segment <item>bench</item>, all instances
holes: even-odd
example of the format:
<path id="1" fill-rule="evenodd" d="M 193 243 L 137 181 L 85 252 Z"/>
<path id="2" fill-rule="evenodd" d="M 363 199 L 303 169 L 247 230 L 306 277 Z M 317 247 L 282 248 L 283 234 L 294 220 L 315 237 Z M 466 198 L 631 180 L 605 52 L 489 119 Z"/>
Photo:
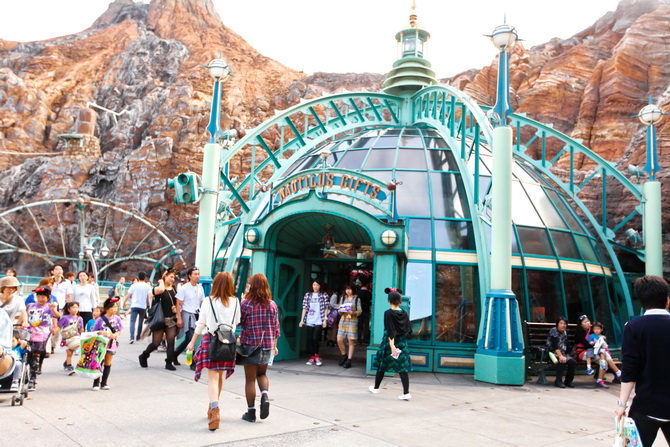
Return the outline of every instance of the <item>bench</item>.
<path id="1" fill-rule="evenodd" d="M 556 325 L 552 323 L 541 323 L 524 321 L 523 328 L 524 341 L 525 345 L 524 353 L 526 360 L 526 379 L 530 381 L 529 375 L 538 375 L 537 384 L 549 384 L 546 378 L 546 371 L 555 371 L 555 365 L 548 356 L 547 340 L 550 330 Z M 575 343 L 577 328 L 577 324 L 567 324 L 567 333 L 568 337 L 567 342 L 569 353 L 577 362 L 578 368 L 586 365 L 586 362 L 577 358 L 572 351 Z M 620 364 L 620 360 L 613 355 L 613 359 L 615 363 Z M 597 367 L 597 361 L 594 367 Z"/>
<path id="2" fill-rule="evenodd" d="M 549 369 L 556 369 L 548 354 L 547 340 L 550 330 L 556 325 L 552 323 L 541 323 L 524 321 L 523 329 L 525 346 L 524 353 L 526 360 L 526 376 L 528 381 L 531 374 L 538 375 L 537 384 L 548 384 L 546 377 L 546 371 Z M 568 348 L 574 346 L 577 324 L 568 324 L 567 330 L 568 338 Z"/>

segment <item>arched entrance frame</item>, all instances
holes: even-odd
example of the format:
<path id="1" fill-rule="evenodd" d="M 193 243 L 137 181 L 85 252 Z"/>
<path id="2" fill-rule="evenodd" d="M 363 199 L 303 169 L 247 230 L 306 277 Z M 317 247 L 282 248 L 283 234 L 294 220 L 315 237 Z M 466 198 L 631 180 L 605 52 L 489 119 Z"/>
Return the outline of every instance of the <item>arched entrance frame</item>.
<path id="1" fill-rule="evenodd" d="M 245 226 L 242 230 L 242 235 L 252 228 L 257 231 L 258 239 L 254 245 L 245 240 L 245 248 L 252 252 L 251 273 L 265 273 L 272 287 L 276 279 L 275 267 L 281 254 L 277 252 L 278 238 L 287 222 L 301 215 L 308 216 L 315 213 L 331 215 L 358 225 L 368 235 L 373 254 L 375 278 L 373 285 L 371 345 L 380 344 L 383 333 L 383 313 L 388 307 L 385 297 L 384 288 L 392 286 L 400 286 L 403 280 L 404 264 L 407 257 L 408 238 L 403 221 L 393 224 L 385 222 L 351 205 L 319 197 L 313 190 L 305 197 L 289 201 L 276 208 L 257 223 Z M 382 243 L 381 234 L 388 230 L 394 231 L 398 235 L 396 244 L 389 248 Z M 297 327 L 287 328 L 282 325 L 282 333 L 289 331 L 297 331 Z M 368 366 L 372 354 L 373 348 L 368 353 Z"/>

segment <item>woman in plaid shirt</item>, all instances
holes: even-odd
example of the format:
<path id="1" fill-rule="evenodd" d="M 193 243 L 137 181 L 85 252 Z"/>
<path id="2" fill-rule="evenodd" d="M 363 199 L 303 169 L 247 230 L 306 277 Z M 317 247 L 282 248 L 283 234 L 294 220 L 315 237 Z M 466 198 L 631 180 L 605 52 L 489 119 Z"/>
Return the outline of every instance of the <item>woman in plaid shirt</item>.
<path id="1" fill-rule="evenodd" d="M 261 346 L 262 352 L 259 364 L 250 364 L 244 363 L 245 377 L 245 392 L 248 408 L 247 412 L 241 418 L 247 421 L 255 423 L 256 417 L 255 403 L 256 393 L 256 381 L 261 392 L 260 419 L 266 419 L 269 414 L 269 381 L 266 374 L 269 360 L 278 354 L 277 341 L 280 335 L 280 330 L 277 305 L 272 299 L 267 278 L 262 273 L 256 273 L 249 280 L 249 290 L 241 305 L 241 317 L 240 321 L 241 331 L 239 339 L 241 345 Z"/>
<path id="2" fill-rule="evenodd" d="M 327 319 L 330 301 L 322 282 L 315 279 L 312 283 L 312 292 L 307 292 L 304 296 L 302 314 L 299 327 L 307 326 L 307 350 L 311 357 L 305 364 L 311 365 L 322 366 L 322 360 L 319 354 L 319 346 L 321 337 L 322 329 L 327 327 Z"/>

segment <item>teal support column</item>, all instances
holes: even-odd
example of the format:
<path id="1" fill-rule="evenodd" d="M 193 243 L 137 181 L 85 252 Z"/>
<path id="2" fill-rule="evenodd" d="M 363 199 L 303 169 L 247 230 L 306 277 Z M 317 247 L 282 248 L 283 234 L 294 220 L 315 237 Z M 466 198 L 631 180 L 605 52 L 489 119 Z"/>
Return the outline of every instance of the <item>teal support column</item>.
<path id="1" fill-rule="evenodd" d="M 212 264 L 214 247 L 214 235 L 216 224 L 216 216 L 219 184 L 220 152 L 222 148 L 218 143 L 207 143 L 204 148 L 202 184 L 203 192 L 199 205 L 199 209 L 196 254 L 196 266 L 201 270 L 201 283 L 204 287 L 212 282 L 213 268 Z"/>
<path id="2" fill-rule="evenodd" d="M 645 248 L 645 274 L 663 277 L 662 236 L 661 193 L 661 183 L 655 180 L 646 182 L 643 186 L 643 194 L 645 199 L 644 210 L 644 227 L 643 231 Z"/>
<path id="3" fill-rule="evenodd" d="M 525 361 L 521 331 L 520 317 L 517 300 L 511 289 L 511 234 L 512 230 L 511 209 L 512 174 L 512 129 L 506 125 L 494 129 L 492 147 L 493 154 L 492 203 L 491 288 L 487 294 L 481 322 L 482 330 L 475 358 L 475 380 L 496 384 L 521 385 L 525 382 Z"/>
<path id="4" fill-rule="evenodd" d="M 367 350 L 366 360 L 366 374 L 373 375 L 377 372 L 371 366 L 373 357 L 376 355 L 378 347 L 383 337 L 384 329 L 384 312 L 390 308 L 388 302 L 387 295 L 383 290 L 388 287 L 399 287 L 398 280 L 398 268 L 397 253 L 375 253 L 374 269 L 376 273 L 372 290 L 371 329 L 371 334 L 370 345 Z"/>

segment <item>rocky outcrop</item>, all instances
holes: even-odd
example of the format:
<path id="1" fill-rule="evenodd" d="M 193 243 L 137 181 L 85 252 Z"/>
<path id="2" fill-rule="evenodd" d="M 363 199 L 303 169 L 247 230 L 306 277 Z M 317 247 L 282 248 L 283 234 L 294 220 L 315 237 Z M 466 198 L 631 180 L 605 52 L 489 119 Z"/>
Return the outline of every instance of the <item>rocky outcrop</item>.
<path id="1" fill-rule="evenodd" d="M 218 14 L 210 0 L 152 0 L 149 5 L 128 0 L 115 0 L 91 27 L 78 34 L 37 42 L 19 43 L 0 40 L 0 196 L 0 209 L 25 201 L 84 195 L 121 203 L 165 224 L 186 240 L 194 239 L 196 206 L 176 206 L 169 200 L 164 180 L 188 169 L 200 173 L 213 84 L 203 65 L 221 54 L 235 73 L 224 85 L 222 124 L 243 133 L 299 101 L 342 91 L 379 90 L 385 76 L 377 74 L 347 74 L 317 73 L 307 76 L 260 54 L 224 24 L 235 21 L 223 11 Z M 668 60 L 670 0 L 622 1 L 618 9 L 568 40 L 555 39 L 531 49 L 518 45 L 511 58 L 512 107 L 581 140 L 605 158 L 623 165 L 644 163 L 644 130 L 632 116 L 646 103 L 649 95 L 659 99 L 661 106 L 669 109 L 670 58 Z M 67 157 L 58 135 L 74 132 L 77 111 L 90 102 L 116 113 L 98 109 L 96 132 L 100 139 L 101 158 Z M 473 69 L 446 80 L 483 104 L 492 105 L 495 100 L 497 61 L 487 68 Z M 659 145 L 662 166 L 668 160 L 669 119 L 659 126 Z M 192 257 L 193 246 L 189 246 L 184 256 Z M 577 168 L 590 169 L 586 163 Z"/>

